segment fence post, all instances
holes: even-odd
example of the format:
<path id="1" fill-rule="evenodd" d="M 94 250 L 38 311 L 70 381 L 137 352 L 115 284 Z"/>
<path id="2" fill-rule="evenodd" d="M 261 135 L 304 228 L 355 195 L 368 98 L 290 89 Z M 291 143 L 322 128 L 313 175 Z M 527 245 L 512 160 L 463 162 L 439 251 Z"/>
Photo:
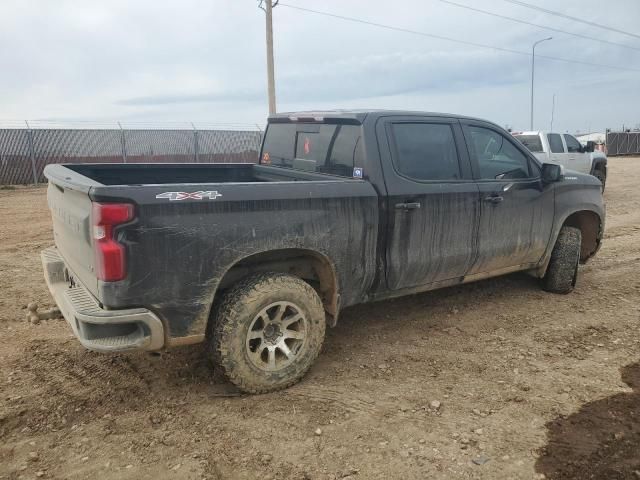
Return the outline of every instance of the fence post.
<path id="1" fill-rule="evenodd" d="M 123 163 L 127 163 L 127 155 L 126 146 L 125 133 L 122 127 L 120 122 L 118 120 L 118 124 L 121 134 L 121 145 L 122 153 Z"/>
<path id="2" fill-rule="evenodd" d="M 198 131 L 193 123 L 191 123 L 192 129 L 193 127 L 194 137 L 194 161 L 199 164 L 199 146 Z"/>
<path id="3" fill-rule="evenodd" d="M 25 123 L 27 127 L 27 136 L 29 149 L 32 168 L 33 181 L 36 186 L 39 182 L 36 168 L 34 146 L 33 142 L 32 131 L 27 121 L 25 119 Z"/>

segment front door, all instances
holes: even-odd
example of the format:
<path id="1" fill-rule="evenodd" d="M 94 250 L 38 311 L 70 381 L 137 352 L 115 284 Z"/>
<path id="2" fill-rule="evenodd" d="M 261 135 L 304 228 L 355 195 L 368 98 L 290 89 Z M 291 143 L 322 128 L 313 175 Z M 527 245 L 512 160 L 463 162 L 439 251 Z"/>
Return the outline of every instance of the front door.
<path id="1" fill-rule="evenodd" d="M 478 256 L 469 273 L 474 274 L 493 272 L 538 262 L 544 253 L 550 237 L 554 214 L 554 199 L 552 189 L 541 182 L 539 167 L 525 148 L 499 129 L 489 125 L 470 121 L 464 123 L 464 132 L 471 158 L 472 168 L 480 191 L 481 211 L 478 235 Z"/>
<path id="2" fill-rule="evenodd" d="M 395 290 L 413 287 L 464 276 L 472 265 L 476 252 L 476 233 L 479 216 L 479 191 L 471 176 L 471 171 L 460 125 L 456 119 L 409 116 L 405 117 L 389 117 L 380 119 L 377 128 L 381 148 L 383 171 L 387 188 L 387 221 L 386 270 L 388 289 Z"/>
<path id="3" fill-rule="evenodd" d="M 564 164 L 570 169 L 587 174 L 591 173 L 591 157 L 590 153 L 585 152 L 583 147 L 576 138 L 568 134 L 563 134 L 567 148 L 568 156 L 568 163 Z"/>

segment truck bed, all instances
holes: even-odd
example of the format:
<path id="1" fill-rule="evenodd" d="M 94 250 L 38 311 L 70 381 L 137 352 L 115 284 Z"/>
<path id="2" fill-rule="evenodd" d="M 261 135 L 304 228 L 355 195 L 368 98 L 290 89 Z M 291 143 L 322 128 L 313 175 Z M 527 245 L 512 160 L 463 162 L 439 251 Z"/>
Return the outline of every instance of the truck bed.
<path id="1" fill-rule="evenodd" d="M 105 310 L 147 308 L 165 323 L 168 339 L 200 335 L 207 321 L 214 294 L 227 270 L 243 258 L 269 250 L 297 252 L 306 250 L 333 257 L 339 282 L 346 284 L 341 297 L 343 304 L 355 303 L 370 285 L 375 274 L 376 234 L 378 227 L 378 195 L 371 184 L 363 180 L 278 167 L 247 164 L 61 164 L 46 166 L 45 173 L 49 180 L 48 200 L 52 215 L 57 254 L 67 271 L 66 277 L 87 290 Z M 94 256 L 94 222 L 91 209 L 97 204 L 123 203 L 133 205 L 133 219 L 114 228 L 113 238 L 126 249 L 126 278 L 116 281 L 102 281 L 97 277 Z M 348 280 L 353 275 L 362 280 L 352 286 Z"/>
<path id="2" fill-rule="evenodd" d="M 329 180 L 333 178 L 346 179 L 329 175 L 276 167 L 263 166 L 254 164 L 67 164 L 62 166 L 100 185 L 155 185 L 178 184 L 229 183 L 234 183 L 315 180 Z M 55 170 L 48 173 L 55 175 Z"/>

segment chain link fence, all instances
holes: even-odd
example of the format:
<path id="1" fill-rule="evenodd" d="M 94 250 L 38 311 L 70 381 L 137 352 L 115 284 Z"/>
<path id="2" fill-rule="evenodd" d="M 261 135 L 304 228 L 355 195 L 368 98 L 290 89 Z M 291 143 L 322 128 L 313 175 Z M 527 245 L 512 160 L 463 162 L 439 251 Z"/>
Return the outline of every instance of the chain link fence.
<path id="1" fill-rule="evenodd" d="M 253 163 L 257 161 L 262 132 L 258 130 L 226 130 L 116 129 L 0 128 L 0 185 L 38 183 L 46 181 L 43 172 L 45 165 L 55 163 L 158 163 Z"/>
<path id="2" fill-rule="evenodd" d="M 640 155 L 640 132 L 607 132 L 606 137 L 607 154 L 610 156 L 623 155 Z"/>

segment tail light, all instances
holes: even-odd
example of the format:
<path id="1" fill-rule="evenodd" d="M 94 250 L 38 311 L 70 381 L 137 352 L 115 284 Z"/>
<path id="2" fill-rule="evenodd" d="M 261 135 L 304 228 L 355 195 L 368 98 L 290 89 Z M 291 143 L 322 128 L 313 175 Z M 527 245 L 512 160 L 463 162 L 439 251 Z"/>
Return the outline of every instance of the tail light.
<path id="1" fill-rule="evenodd" d="M 92 212 L 93 243 L 95 254 L 95 270 L 98 279 L 104 281 L 116 281 L 124 279 L 126 275 L 126 254 L 124 246 L 115 240 L 114 230 L 116 226 L 132 220 L 134 211 L 133 205 L 121 203 L 92 203 Z"/>

